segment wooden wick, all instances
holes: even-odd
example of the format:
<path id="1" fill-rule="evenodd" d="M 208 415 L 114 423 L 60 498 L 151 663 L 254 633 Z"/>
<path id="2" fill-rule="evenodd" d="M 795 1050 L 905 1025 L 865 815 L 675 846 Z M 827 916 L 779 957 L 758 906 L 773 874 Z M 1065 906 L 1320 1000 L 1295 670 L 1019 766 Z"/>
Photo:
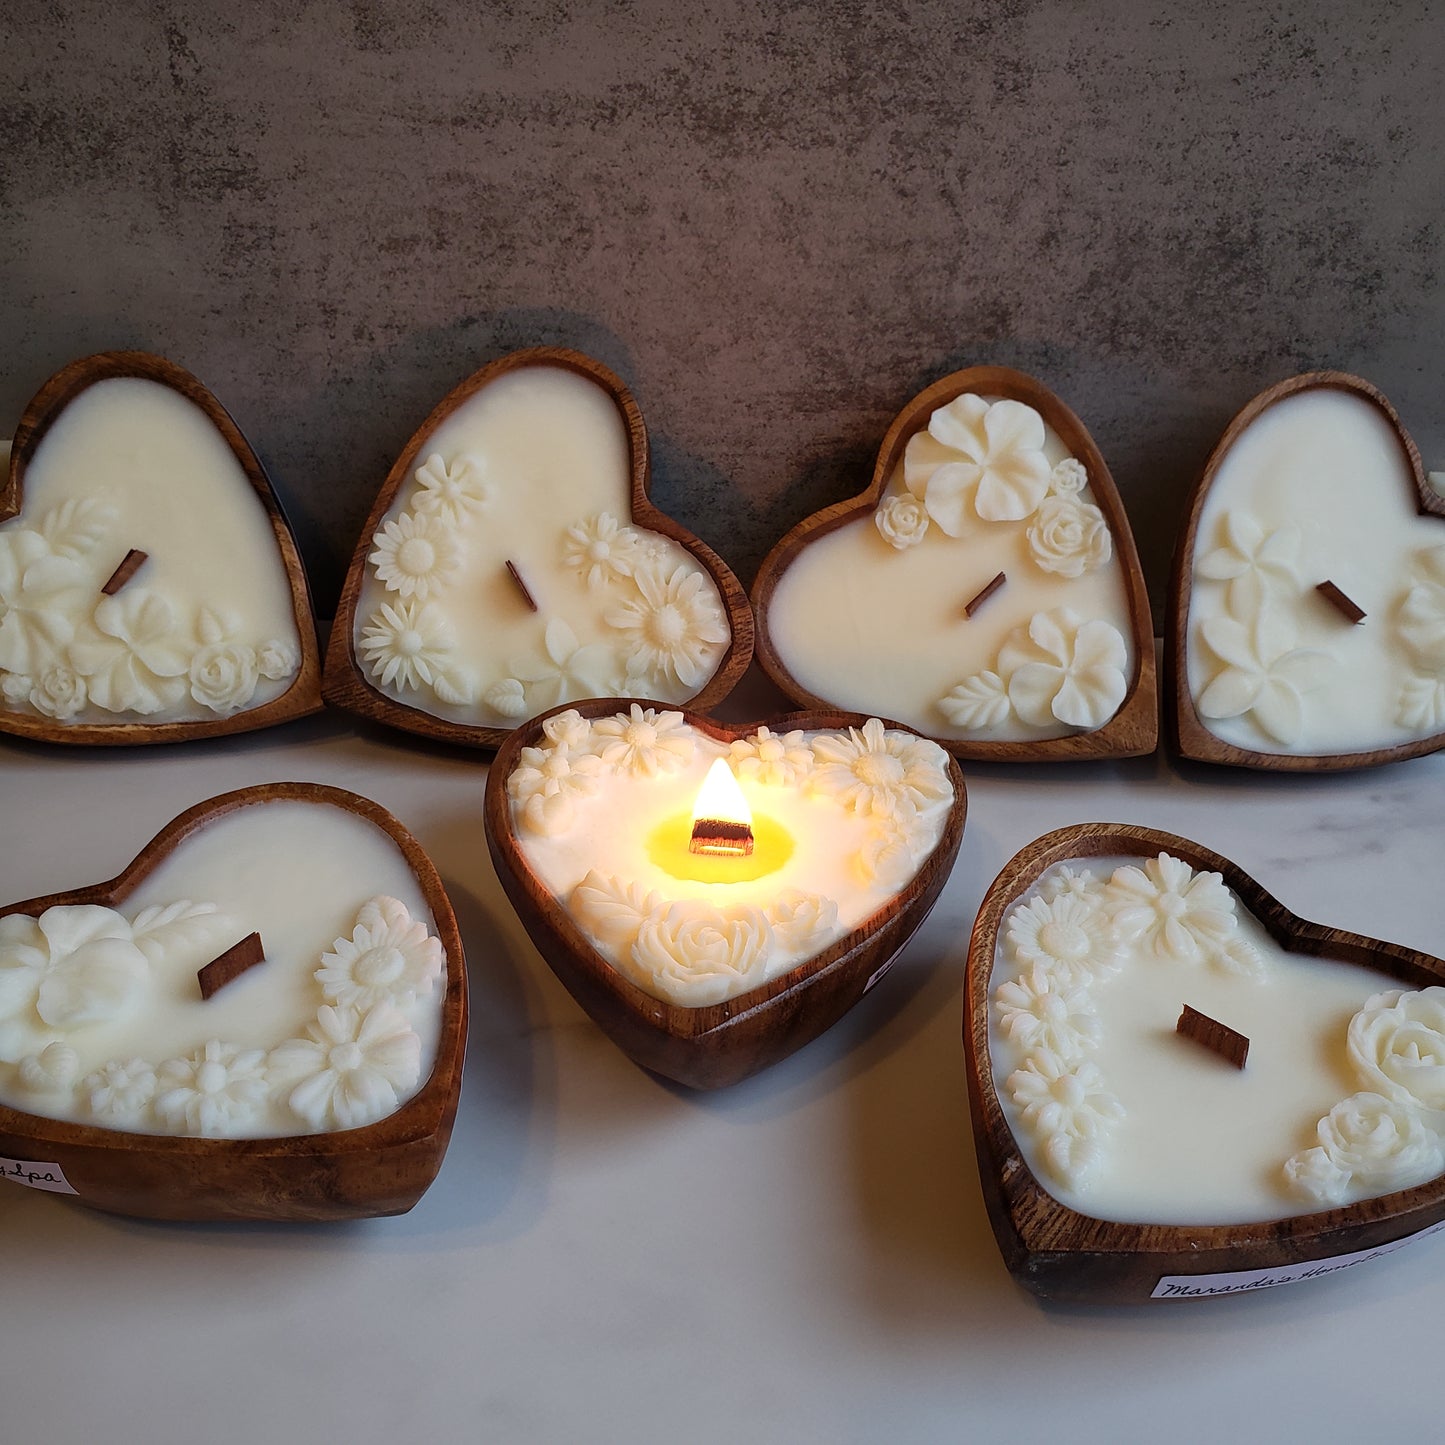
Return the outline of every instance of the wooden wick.
<path id="1" fill-rule="evenodd" d="M 696 854 L 741 857 L 750 856 L 754 849 L 754 834 L 749 824 L 700 817 L 693 823 L 689 851 Z"/>
<path id="2" fill-rule="evenodd" d="M 1316 590 L 1352 624 L 1358 624 L 1368 615 L 1332 581 L 1327 580 L 1317 584 Z"/>
<path id="3" fill-rule="evenodd" d="M 514 563 L 509 558 L 505 563 L 506 569 L 529 609 L 533 612 L 539 612 L 538 606 Z"/>
<path id="4" fill-rule="evenodd" d="M 1219 1055 L 1241 1070 L 1245 1067 L 1250 1044 L 1246 1036 L 1203 1014 L 1186 1004 L 1176 1024 L 1176 1032 L 1193 1039 Z"/>
<path id="5" fill-rule="evenodd" d="M 145 551 L 130 549 L 100 590 L 104 595 L 113 596 L 130 581 L 149 556 Z"/>
<path id="6" fill-rule="evenodd" d="M 259 932 L 252 932 L 199 970 L 197 976 L 202 997 L 207 1000 L 227 984 L 264 959 L 264 949 Z"/>
<path id="7" fill-rule="evenodd" d="M 990 582 L 967 603 L 964 610 L 966 617 L 971 619 L 987 600 L 995 594 L 1004 584 L 1006 580 L 1005 572 L 999 572 Z"/>

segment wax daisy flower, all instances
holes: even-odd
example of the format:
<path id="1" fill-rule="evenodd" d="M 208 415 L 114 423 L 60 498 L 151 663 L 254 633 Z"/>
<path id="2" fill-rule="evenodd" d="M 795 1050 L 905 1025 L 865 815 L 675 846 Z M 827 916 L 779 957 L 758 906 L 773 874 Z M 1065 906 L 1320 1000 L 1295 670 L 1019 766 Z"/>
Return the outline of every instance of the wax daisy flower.
<path id="1" fill-rule="evenodd" d="M 653 996 L 691 1007 L 715 1004 L 748 991 L 764 980 L 767 961 L 773 946 L 772 927 L 760 909 L 744 905 L 719 909 L 702 900 L 684 900 L 665 905 L 643 920 L 629 955 L 629 972 L 634 982 Z"/>
<path id="2" fill-rule="evenodd" d="M 1198 558 L 1195 568 L 1197 578 L 1226 583 L 1225 603 L 1230 616 L 1245 624 L 1253 620 L 1270 599 L 1299 589 L 1297 562 L 1301 535 L 1296 527 L 1288 524 L 1268 534 L 1254 517 L 1244 511 L 1227 511 L 1220 520 L 1218 546 Z"/>
<path id="3" fill-rule="evenodd" d="M 1084 985 L 1065 980 L 1037 964 L 1017 978 L 1003 982 L 993 994 L 999 1029 L 1003 1036 L 1024 1052 L 1047 1049 L 1064 1061 L 1076 1061 L 1098 1044 L 1102 1026 Z"/>
<path id="4" fill-rule="evenodd" d="M 1128 654 L 1123 636 L 1110 624 L 1099 619 L 1086 621 L 1069 607 L 1034 614 L 1027 624 L 1011 633 L 1000 649 L 997 672 L 1006 677 L 1010 702 L 1024 723 L 1037 727 L 1051 726 L 1058 722 L 1087 731 L 1102 727 L 1119 709 L 1127 692 Z"/>
<path id="5" fill-rule="evenodd" d="M 509 795 L 519 810 L 520 821 L 530 831 L 544 835 L 559 832 L 571 822 L 577 799 L 596 793 L 604 763 L 593 753 L 574 755 L 566 745 L 559 743 L 547 748 L 523 748 L 507 783 Z"/>
<path id="6" fill-rule="evenodd" d="M 17 674 L 36 675 L 59 660 L 61 652 L 74 634 L 74 611 L 83 602 L 89 580 L 85 571 L 70 557 L 55 555 L 45 537 L 27 529 L 0 530 L 0 667 Z"/>
<path id="7" fill-rule="evenodd" d="M 1067 896 L 1089 901 L 1098 907 L 1102 898 L 1102 884 L 1098 878 L 1087 870 L 1077 870 L 1065 865 L 1052 870 L 1039 882 L 1039 894 L 1044 900 L 1051 903 L 1062 897 Z"/>
<path id="8" fill-rule="evenodd" d="M 756 734 L 734 740 L 730 745 L 731 765 L 739 776 L 767 786 L 783 786 L 803 782 L 812 768 L 815 757 L 800 728 L 780 735 L 761 725 Z"/>
<path id="9" fill-rule="evenodd" d="M 398 1009 L 384 1002 L 368 1010 L 322 1006 L 304 1038 L 287 1041 L 271 1051 L 267 1063 L 274 1083 L 291 1111 L 317 1131 L 354 1128 L 370 1124 L 392 1113 L 419 1083 L 421 1067 L 421 1040 Z"/>
<path id="10" fill-rule="evenodd" d="M 366 1010 L 384 1002 L 404 1006 L 430 995 L 444 967 L 444 953 L 440 939 L 430 934 L 424 922 L 413 918 L 403 902 L 382 895 L 363 904 L 350 938 L 337 938 L 315 974 L 329 1003 Z"/>
<path id="11" fill-rule="evenodd" d="M 883 500 L 874 512 L 875 525 L 882 538 L 897 550 L 905 550 L 920 543 L 926 534 L 929 526 L 929 518 L 926 508 L 918 498 L 910 494 L 894 494 Z"/>
<path id="12" fill-rule="evenodd" d="M 1009 915 L 1005 935 L 1012 956 L 1023 965 L 1038 968 L 1065 984 L 1075 984 L 1113 973 L 1120 965 L 1117 931 L 1094 900 L 1064 894 L 1049 901 L 1039 896 L 1016 906 Z"/>
<path id="13" fill-rule="evenodd" d="M 1294 1193 L 1321 1205 L 1339 1205 L 1353 1190 L 1375 1195 L 1419 1184 L 1437 1175 L 1445 1162 L 1440 1140 L 1414 1105 L 1366 1091 L 1341 1102 L 1318 1124 L 1319 1147 L 1303 1151 L 1286 1162 L 1284 1170 L 1287 1183 Z"/>
<path id="14" fill-rule="evenodd" d="M 380 581 L 403 598 L 424 601 L 442 589 L 457 573 L 461 560 L 461 553 L 452 531 L 453 526 L 436 512 L 403 513 L 394 520 L 385 522 L 372 538 L 374 549 L 367 557 Z"/>
<path id="15" fill-rule="evenodd" d="M 669 576 L 661 569 L 639 565 L 632 576 L 639 595 L 621 602 L 606 613 L 606 623 L 623 633 L 630 652 L 627 670 L 648 675 L 658 683 L 697 691 L 715 667 L 732 635 L 712 581 L 703 572 L 679 565 Z"/>
<path id="16" fill-rule="evenodd" d="M 970 511 L 986 521 L 1022 520 L 1034 512 L 1048 491 L 1051 468 L 1044 455 L 1045 431 L 1043 419 L 1036 410 L 1018 401 L 1002 400 L 991 403 L 969 392 L 932 413 L 927 430 L 912 437 L 905 450 L 904 477 L 908 489 L 925 504 L 929 517 L 949 536 L 959 537 L 967 529 Z"/>
<path id="17" fill-rule="evenodd" d="M 1184 963 L 1212 962 L 1232 972 L 1258 973 L 1262 965 L 1255 950 L 1239 936 L 1234 898 L 1217 872 L 1195 872 L 1188 864 L 1163 852 L 1146 862 L 1143 868 L 1131 865 L 1118 868 L 1104 887 L 1105 904 L 1112 922 L 1122 938 L 1158 958 Z"/>
<path id="18" fill-rule="evenodd" d="M 472 513 L 482 510 L 490 499 L 490 488 L 484 477 L 484 464 L 480 458 L 466 455 L 454 457 L 449 464 L 440 453 L 432 453 L 415 473 L 417 488 L 412 500 L 413 507 L 419 513 L 434 517 L 444 524 L 454 527 L 464 523 Z"/>
<path id="19" fill-rule="evenodd" d="M 563 540 L 563 563 L 579 574 L 589 589 L 597 590 L 615 579 L 630 577 L 638 559 L 638 534 L 609 513 L 603 512 L 566 529 Z"/>
<path id="20" fill-rule="evenodd" d="M 132 1008 L 149 973 L 149 962 L 133 941 L 131 925 L 116 911 L 95 905 L 62 905 L 45 910 L 38 919 L 16 913 L 0 919 L 0 1061 L 15 1061 L 46 1046 L 56 1033 L 118 1019 Z"/>
<path id="21" fill-rule="evenodd" d="M 214 1038 L 189 1057 L 164 1061 L 156 1071 L 155 1115 L 170 1132 L 198 1136 L 215 1137 L 238 1134 L 259 1117 L 268 1093 L 265 1050 L 244 1050 Z"/>
<path id="22" fill-rule="evenodd" d="M 1329 655 L 1321 650 L 1294 648 L 1292 630 L 1271 608 L 1264 608 L 1248 626 L 1224 615 L 1207 619 L 1200 627 L 1201 639 L 1223 664 L 1196 700 L 1200 715 L 1217 720 L 1246 716 L 1268 737 L 1286 747 L 1298 742 L 1304 725 L 1304 697 L 1327 682 L 1333 664 Z"/>
<path id="23" fill-rule="evenodd" d="M 860 814 L 887 816 L 901 813 L 906 815 L 938 802 L 951 800 L 953 792 L 947 769 L 947 756 L 938 745 L 907 732 L 886 729 L 877 718 L 868 720 L 862 730 L 850 728 L 846 734 L 821 734 L 813 740 L 814 769 L 808 779 L 809 788 Z"/>
<path id="24" fill-rule="evenodd" d="M 111 1059 L 80 1081 L 80 1093 L 92 1116 L 103 1123 L 124 1128 L 138 1124 L 148 1111 L 157 1089 L 157 1077 L 154 1067 L 142 1058 Z"/>
<path id="25" fill-rule="evenodd" d="M 1392 990 L 1373 997 L 1352 1017 L 1347 1036 L 1347 1052 L 1352 1065 L 1370 1089 L 1403 1101 L 1415 1102 L 1433 1110 L 1445 1111 L 1445 987 L 1434 986 L 1414 991 Z"/>
<path id="26" fill-rule="evenodd" d="M 1430 670 L 1445 669 L 1445 544 L 1420 550 L 1416 556 L 1408 590 L 1398 609 L 1396 624 L 1399 633 L 1420 664 Z"/>
<path id="27" fill-rule="evenodd" d="M 450 625 L 437 607 L 414 600 L 383 604 L 362 630 L 361 650 L 372 673 L 384 686 L 394 686 L 401 691 L 418 689 L 422 684 L 431 685 L 448 668 L 454 636 Z"/>
<path id="28" fill-rule="evenodd" d="M 986 670 L 964 680 L 938 701 L 938 709 L 953 726 L 969 731 L 980 731 L 1000 725 L 1011 715 L 1013 708 L 1004 679 L 995 671 Z"/>
<path id="29" fill-rule="evenodd" d="M 146 716 L 178 701 L 186 693 L 194 645 L 180 641 L 178 622 L 170 602 L 158 593 L 142 588 L 127 588 L 115 596 L 103 596 L 94 608 L 93 621 L 103 640 L 72 642 L 68 655 L 74 670 L 86 678 L 89 700 L 108 711 L 132 711 Z"/>
<path id="30" fill-rule="evenodd" d="M 1124 1116 L 1124 1108 L 1107 1088 L 1098 1066 L 1089 1060 L 1070 1062 L 1051 1050 L 1043 1047 L 1029 1056 L 1021 1068 L 1008 1076 L 1005 1087 L 1022 1115 L 1023 1121 L 1044 1146 L 1045 1164 L 1059 1181 L 1078 1185 L 1098 1162 L 1097 1142 L 1106 1137 Z"/>
<path id="31" fill-rule="evenodd" d="M 629 712 L 596 719 L 592 728 L 592 745 L 604 765 L 641 778 L 678 771 L 692 759 L 697 744 L 681 712 L 661 712 L 632 703 Z"/>
<path id="32" fill-rule="evenodd" d="M 512 671 L 520 681 L 531 685 L 538 704 L 543 708 L 582 698 L 612 695 L 611 683 L 617 662 L 612 649 L 604 643 L 581 645 L 571 626 L 559 617 L 553 617 L 544 628 L 545 660 L 526 660 L 512 663 Z"/>

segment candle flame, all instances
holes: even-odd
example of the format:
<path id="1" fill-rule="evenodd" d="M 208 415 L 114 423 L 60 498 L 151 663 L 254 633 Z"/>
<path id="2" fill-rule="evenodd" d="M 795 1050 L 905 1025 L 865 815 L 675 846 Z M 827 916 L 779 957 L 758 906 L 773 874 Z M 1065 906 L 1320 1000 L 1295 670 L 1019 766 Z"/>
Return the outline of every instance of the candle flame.
<path id="1" fill-rule="evenodd" d="M 690 852 L 726 856 L 749 856 L 753 849 L 752 816 L 750 807 L 726 759 L 718 758 L 712 764 L 698 792 L 693 811 Z"/>

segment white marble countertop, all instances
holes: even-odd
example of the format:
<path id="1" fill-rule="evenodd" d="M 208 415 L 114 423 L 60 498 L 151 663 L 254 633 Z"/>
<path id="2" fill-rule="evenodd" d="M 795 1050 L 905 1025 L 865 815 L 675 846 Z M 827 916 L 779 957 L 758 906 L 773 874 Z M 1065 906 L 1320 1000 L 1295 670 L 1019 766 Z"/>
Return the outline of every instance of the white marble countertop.
<path id="1" fill-rule="evenodd" d="M 176 812 L 226 789 L 283 778 L 329 782 L 373 796 L 419 835 L 447 882 L 466 941 L 473 1004 L 465 1083 L 451 1148 L 436 1184 L 409 1216 L 342 1226 L 172 1226 L 107 1217 L 56 1196 L 1 1185 L 0 1440 L 73 1442 L 429 1441 L 840 1442 L 1060 1439 L 1083 1442 L 1436 1438 L 1439 1302 L 1445 1293 L 1445 1236 L 1416 1242 L 1385 1259 L 1317 1282 L 1202 1303 L 1125 1308 L 1044 1306 L 1010 1281 L 985 1218 L 970 1136 L 961 1041 L 961 988 L 969 931 L 984 888 L 1017 849 L 1046 830 L 1084 820 L 1140 822 L 1184 834 L 1236 860 L 1300 915 L 1437 953 L 1445 946 L 1441 872 L 1445 755 L 1352 775 L 1270 778 L 1148 760 L 1112 766 L 967 769 L 971 803 L 961 855 L 938 907 L 884 982 L 823 1039 L 767 1073 L 720 1095 L 691 1095 L 638 1071 L 595 1029 L 541 962 L 503 897 L 488 859 L 481 820 L 483 762 L 329 716 L 246 738 L 147 751 L 58 750 L 0 740 L 0 899 L 17 899 L 111 876 Z M 765 715 L 772 698 L 756 682 L 729 716 Z"/>

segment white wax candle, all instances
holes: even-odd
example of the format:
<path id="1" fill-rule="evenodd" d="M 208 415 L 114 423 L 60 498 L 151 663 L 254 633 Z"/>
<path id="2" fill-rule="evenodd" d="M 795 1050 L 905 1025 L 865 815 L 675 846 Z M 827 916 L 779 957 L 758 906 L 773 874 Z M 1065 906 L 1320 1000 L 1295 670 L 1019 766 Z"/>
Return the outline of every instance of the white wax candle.
<path id="1" fill-rule="evenodd" d="M 223 437 L 199 407 L 166 385 L 139 378 L 111 378 L 88 387 L 59 414 L 37 447 L 24 474 L 22 512 L 0 528 L 0 706 L 67 723 L 164 722 L 211 719 L 265 704 L 286 691 L 300 667 L 300 643 L 290 585 L 267 513 Z M 111 598 L 100 591 L 131 549 L 147 554 L 141 569 Z"/>
<path id="2" fill-rule="evenodd" d="M 1136 666 L 1127 596 L 1116 550 L 1082 468 L 1033 408 L 965 394 L 911 440 L 876 509 L 808 543 L 779 578 L 766 614 L 770 639 L 791 675 L 809 691 L 845 709 L 883 713 L 935 737 L 1039 740 L 1100 727 L 1117 711 Z M 970 618 L 965 606 L 1001 571 L 1007 580 Z M 936 419 L 962 406 L 971 410 L 957 426 Z M 988 427 L 998 434 L 990 451 Z"/>
<path id="3" fill-rule="evenodd" d="M 1317 387 L 1272 404 L 1245 429 L 1223 460 L 1201 510 L 1194 554 L 1186 650 L 1188 686 L 1203 725 L 1226 742 L 1262 753 L 1337 753 L 1385 748 L 1445 729 L 1445 524 L 1415 514 L 1413 484 L 1398 437 L 1379 408 L 1356 394 Z M 1315 590 L 1330 580 L 1367 615 L 1355 625 Z"/>
<path id="4" fill-rule="evenodd" d="M 677 542 L 632 524 L 628 437 L 615 400 L 597 384 L 564 368 L 535 365 L 510 372 L 489 383 L 450 414 L 422 444 L 415 473 L 399 490 L 374 537 L 354 619 L 355 653 L 373 685 L 392 698 L 451 721 L 507 726 L 563 701 L 589 696 L 634 695 L 681 702 L 697 694 L 719 667 L 732 637 L 721 597 L 711 578 Z"/>
<path id="5" fill-rule="evenodd" d="M 1066 1205 L 1098 1218 L 1133 1223 L 1218 1224 L 1264 1220 L 1305 1213 L 1420 1182 L 1445 1168 L 1423 1101 L 1382 1097 L 1397 1090 L 1365 1057 L 1390 1053 L 1363 1043 L 1390 1029 L 1390 1013 L 1365 1017 L 1371 1002 L 1394 1001 L 1394 981 L 1367 968 L 1288 954 L 1275 943 L 1215 874 L 1196 873 L 1177 859 L 1083 859 L 1055 868 L 1007 915 L 996 949 L 990 1001 L 990 1047 L 994 1085 L 1022 1152 L 1039 1182 Z M 1175 1029 L 1186 1004 L 1250 1040 L 1243 1071 Z M 1379 1132 L 1359 1121 L 1384 1115 Z M 1412 994 L 1403 1009 L 1415 1008 L 1428 995 Z"/>
<path id="6" fill-rule="evenodd" d="M 932 742 L 874 723 L 842 734 L 798 730 L 780 737 L 764 729 L 727 747 L 689 725 L 680 713 L 659 713 L 633 705 L 628 712 L 588 721 L 571 710 L 548 720 L 542 745 L 523 751 L 508 780 L 519 846 L 527 863 L 605 958 L 647 993 L 686 1006 L 712 1004 L 748 991 L 818 954 L 864 922 L 908 884 L 941 837 L 954 796 L 944 753 Z M 688 853 L 694 801 L 714 760 L 727 757 L 754 815 L 756 846 L 751 859 L 698 859 Z"/>
<path id="7" fill-rule="evenodd" d="M 391 838 L 366 820 L 330 804 L 279 799 L 243 807 L 208 824 L 157 866 L 116 910 L 63 910 L 37 926 L 24 917 L 0 920 L 0 1102 L 27 1112 L 136 1132 L 214 1133 L 236 1138 L 290 1135 L 369 1121 L 378 1109 L 389 1112 L 416 1092 L 432 1071 L 438 1041 L 444 967 L 433 916 L 402 852 Z M 253 930 L 260 933 L 266 958 L 205 1000 L 196 971 Z M 215 1074 L 217 1128 L 195 1127 L 205 1052 L 212 1040 L 222 1045 L 212 1061 L 231 1065 L 232 1079 Z M 369 1041 L 345 1058 L 346 1033 L 374 1011 Z M 366 940 L 356 932 L 368 901 L 395 900 L 371 916 Z M 147 912 L 172 909 L 176 920 L 147 927 Z M 329 1006 L 327 1022 L 319 1041 L 308 1032 Z M 295 1091 L 309 1079 L 312 1096 L 292 1107 Z M 167 1084 L 181 1095 L 164 1111 Z M 308 1062 L 332 1069 L 329 1085 Z"/>

